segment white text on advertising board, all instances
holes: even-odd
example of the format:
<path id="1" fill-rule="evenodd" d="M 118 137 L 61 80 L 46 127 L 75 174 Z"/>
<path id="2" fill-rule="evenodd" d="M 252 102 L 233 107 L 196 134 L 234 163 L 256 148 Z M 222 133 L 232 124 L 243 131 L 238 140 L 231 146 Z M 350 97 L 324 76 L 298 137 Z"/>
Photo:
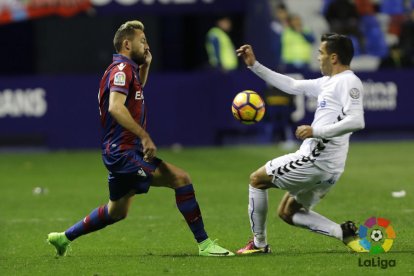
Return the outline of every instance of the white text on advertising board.
<path id="1" fill-rule="evenodd" d="M 44 116 L 47 111 L 47 103 L 45 97 L 47 92 L 42 88 L 36 88 L 34 89 L 7 89 L 0 91 L 0 118 L 8 116 L 11 117 L 40 117 Z"/>

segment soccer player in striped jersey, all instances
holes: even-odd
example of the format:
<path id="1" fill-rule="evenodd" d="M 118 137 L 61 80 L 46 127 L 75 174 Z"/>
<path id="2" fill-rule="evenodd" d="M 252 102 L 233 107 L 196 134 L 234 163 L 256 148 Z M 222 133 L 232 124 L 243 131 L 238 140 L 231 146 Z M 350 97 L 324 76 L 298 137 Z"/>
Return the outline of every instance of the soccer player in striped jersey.
<path id="1" fill-rule="evenodd" d="M 135 194 L 147 193 L 150 186 L 174 188 L 177 207 L 182 214 L 198 243 L 199 255 L 204 256 L 233 256 L 234 254 L 209 238 L 205 230 L 202 216 L 189 175 L 183 170 L 156 157 L 157 149 L 150 136 L 146 131 L 146 116 L 147 112 L 144 97 L 143 88 L 147 81 L 149 69 L 152 59 L 150 49 L 144 33 L 144 25 L 139 21 L 129 21 L 120 26 L 114 37 L 114 45 L 117 52 L 113 57 L 113 62 L 106 70 L 100 84 L 98 99 L 103 132 L 102 145 L 102 159 L 109 173 L 108 179 L 109 189 L 109 202 L 97 208 L 84 218 L 63 232 L 54 232 L 49 234 L 47 239 L 56 249 L 57 255 L 62 256 L 66 254 L 71 242 L 81 236 L 100 229 L 124 219 L 127 215 L 130 205 Z"/>
<path id="2" fill-rule="evenodd" d="M 250 70 L 268 83 L 285 92 L 296 95 L 304 94 L 308 96 L 317 98 L 318 104 L 312 124 L 299 126 L 296 131 L 297 138 L 303 140 L 300 149 L 294 153 L 288 154 L 269 161 L 263 166 L 251 174 L 250 178 L 248 210 L 253 238 L 246 246 L 238 250 L 238 254 L 270 253 L 270 249 L 267 242 L 266 225 L 266 218 L 268 207 L 267 188 L 279 188 L 287 191 L 281 201 L 278 210 L 279 217 L 287 223 L 296 226 L 305 228 L 314 232 L 337 238 L 342 241 L 352 250 L 358 252 L 367 252 L 359 244 L 356 225 L 351 220 L 340 225 L 313 211 L 312 207 L 320 201 L 337 181 L 344 170 L 349 144 L 349 139 L 352 132 L 363 129 L 365 125 L 362 99 L 363 95 L 363 87 L 361 81 L 350 69 L 350 64 L 354 52 L 351 40 L 346 36 L 335 34 L 322 35 L 318 59 L 323 77 L 311 80 L 295 80 L 289 77 L 270 70 L 258 62 L 250 45 L 243 45 L 237 50 L 237 54 L 241 57 Z"/>

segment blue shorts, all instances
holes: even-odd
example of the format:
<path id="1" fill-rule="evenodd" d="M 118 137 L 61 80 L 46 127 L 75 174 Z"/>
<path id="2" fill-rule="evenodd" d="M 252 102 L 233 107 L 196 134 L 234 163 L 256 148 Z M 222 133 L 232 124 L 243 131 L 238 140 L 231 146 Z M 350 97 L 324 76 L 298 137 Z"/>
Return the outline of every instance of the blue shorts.
<path id="1" fill-rule="evenodd" d="M 149 189 L 153 173 L 162 161 L 161 159 L 155 158 L 149 163 L 143 160 L 143 153 L 137 150 L 131 150 L 116 154 L 109 154 L 103 153 L 102 158 L 105 165 L 109 172 L 108 179 L 110 198 L 111 201 L 116 201 L 124 196 L 132 190 L 136 190 L 136 194 L 147 193 Z"/>

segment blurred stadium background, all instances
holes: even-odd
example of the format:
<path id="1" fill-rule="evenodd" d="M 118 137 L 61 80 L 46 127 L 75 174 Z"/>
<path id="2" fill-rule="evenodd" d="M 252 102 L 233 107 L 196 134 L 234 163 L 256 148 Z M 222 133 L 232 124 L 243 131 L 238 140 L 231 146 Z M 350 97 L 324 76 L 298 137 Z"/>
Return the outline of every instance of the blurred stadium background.
<path id="1" fill-rule="evenodd" d="M 241 142 L 266 143 L 273 142 L 265 122 L 252 126 L 244 126 L 234 120 L 230 111 L 231 100 L 237 92 L 247 89 L 263 92 L 267 86 L 242 66 L 237 70 L 225 73 L 209 68 L 204 45 L 206 33 L 218 16 L 229 15 L 233 21 L 234 27 L 231 36 L 236 47 L 244 43 L 253 44 L 259 61 L 274 69 L 280 64 L 280 49 L 275 49 L 270 26 L 274 8 L 284 1 L 271 0 L 94 0 L 40 1 L 1 0 L 0 5 L 0 50 L 2 54 L 2 65 L 0 69 L 0 148 L 23 147 L 53 149 L 99 148 L 100 130 L 96 97 L 100 78 L 112 58 L 113 49 L 112 42 L 113 34 L 120 24 L 130 19 L 140 19 L 145 23 L 147 36 L 154 58 L 145 94 L 149 108 L 149 132 L 159 146 L 181 145 L 190 146 L 221 145 Z M 290 12 L 300 15 L 305 26 L 312 31 L 315 37 L 312 67 L 308 70 L 294 75 L 299 78 L 310 78 L 319 76 L 316 57 L 320 34 L 328 32 L 331 27 L 326 19 L 327 9 L 332 2 L 351 2 L 356 7 L 359 33 L 363 34 L 364 46 L 356 44 L 357 54 L 352 65 L 364 82 L 365 90 L 366 130 L 356 134 L 357 139 L 414 138 L 414 118 L 411 105 L 414 100 L 411 81 L 414 75 L 413 60 L 413 0 L 354 0 L 291 0 L 284 3 Z M 306 98 L 296 124 L 310 123 L 316 103 Z M 398 47 L 400 55 L 395 56 L 389 51 Z M 393 62 L 384 63 L 387 58 Z"/>

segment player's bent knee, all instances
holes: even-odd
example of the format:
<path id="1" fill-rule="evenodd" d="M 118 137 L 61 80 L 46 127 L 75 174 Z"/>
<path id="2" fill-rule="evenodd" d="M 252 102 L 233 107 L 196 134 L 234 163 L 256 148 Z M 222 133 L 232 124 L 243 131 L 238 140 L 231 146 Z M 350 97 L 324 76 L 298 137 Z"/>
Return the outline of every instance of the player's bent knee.
<path id="1" fill-rule="evenodd" d="M 174 176 L 174 181 L 173 179 L 172 184 L 171 188 L 177 188 L 185 186 L 191 183 L 191 179 L 188 173 L 180 170 L 181 171 L 176 172 Z"/>
<path id="2" fill-rule="evenodd" d="M 112 203 L 109 207 L 108 212 L 109 217 L 113 220 L 115 221 L 119 221 L 124 219 L 126 218 L 128 213 L 128 209 L 127 206 L 122 206 L 112 205 Z"/>
<path id="3" fill-rule="evenodd" d="M 256 171 L 250 174 L 250 185 L 256 188 L 258 188 L 260 185 L 259 177 L 257 171 Z"/>
<path id="4" fill-rule="evenodd" d="M 271 177 L 266 174 L 262 168 L 254 172 L 250 175 L 250 185 L 255 188 L 260 189 L 267 189 L 273 187 L 273 185 L 271 182 Z"/>
<path id="5" fill-rule="evenodd" d="M 294 215 L 287 213 L 286 214 L 283 210 L 279 209 L 278 212 L 278 214 L 279 218 L 280 218 L 287 223 L 293 225 L 292 216 Z"/>
<path id="6" fill-rule="evenodd" d="M 280 219 L 281 219 L 285 222 L 291 225 L 294 225 L 293 220 L 293 216 L 295 212 L 291 212 L 286 210 L 287 209 L 279 209 L 278 211 L 278 215 Z"/>
<path id="7" fill-rule="evenodd" d="M 293 220 L 293 215 L 297 212 L 301 210 L 302 210 L 303 206 L 295 200 L 295 198 L 290 195 L 288 194 L 289 193 L 285 194 L 282 200 L 279 205 L 278 210 L 278 216 L 284 221 L 289 224 L 294 225 Z"/>
<path id="8" fill-rule="evenodd" d="M 191 179 L 188 173 L 183 171 L 184 172 L 181 172 L 178 178 L 178 182 L 183 185 L 186 185 L 191 183 Z"/>
<path id="9" fill-rule="evenodd" d="M 115 212 L 113 213 L 109 213 L 109 216 L 115 221 L 119 221 L 125 219 L 127 216 L 128 212 L 119 212 L 115 213 Z"/>

